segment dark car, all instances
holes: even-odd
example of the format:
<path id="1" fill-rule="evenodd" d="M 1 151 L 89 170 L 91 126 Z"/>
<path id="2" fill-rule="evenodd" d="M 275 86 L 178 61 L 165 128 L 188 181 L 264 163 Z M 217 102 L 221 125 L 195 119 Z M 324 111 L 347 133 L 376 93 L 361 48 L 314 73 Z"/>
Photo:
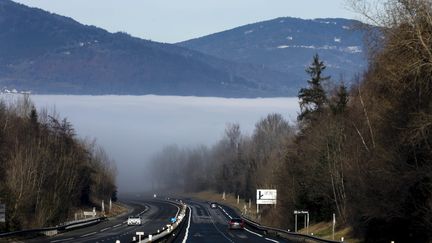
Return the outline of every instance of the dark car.
<path id="1" fill-rule="evenodd" d="M 217 203 L 213 202 L 210 204 L 210 206 L 212 209 L 216 209 L 217 207 Z"/>
<path id="2" fill-rule="evenodd" d="M 231 229 L 244 229 L 244 224 L 245 226 L 244 220 L 240 218 L 232 218 L 228 223 L 228 228 Z"/>

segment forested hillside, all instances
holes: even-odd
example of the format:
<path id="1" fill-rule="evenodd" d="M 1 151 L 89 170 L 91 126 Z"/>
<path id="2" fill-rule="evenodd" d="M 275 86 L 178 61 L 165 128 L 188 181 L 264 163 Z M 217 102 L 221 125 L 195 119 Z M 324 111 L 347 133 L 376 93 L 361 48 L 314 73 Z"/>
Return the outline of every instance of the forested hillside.
<path id="1" fill-rule="evenodd" d="M 24 96 L 20 98 L 8 99 L 0 98 L 0 202 L 6 204 L 7 225 L 0 224 L 1 230 L 15 230 L 34 227 L 51 226 L 63 222 L 74 213 L 73 209 L 84 206 L 93 206 L 92 201 L 98 199 L 108 200 L 116 197 L 116 187 L 115 183 L 116 172 L 115 167 L 104 151 L 93 143 L 82 141 L 77 138 L 73 126 L 65 119 L 61 119 L 58 114 L 44 110 L 37 112 L 28 97 Z"/>
<path id="2" fill-rule="evenodd" d="M 292 210 L 301 209 L 309 210 L 313 221 L 329 221 L 335 211 L 339 225 L 352 226 L 355 235 L 367 242 L 406 242 L 427 243 L 432 241 L 432 85 L 432 0 L 387 0 L 376 16 L 360 1 L 353 1 L 353 6 L 384 27 L 383 37 L 376 40 L 377 45 L 371 47 L 371 61 L 368 69 L 350 89 L 327 77 L 325 61 L 317 55 L 313 57 L 307 73 L 310 78 L 299 92 L 300 111 L 297 127 L 292 127 L 279 115 L 272 114 L 257 123 L 256 128 L 251 137 L 242 135 L 238 124 L 227 127 L 225 138 L 211 148 L 201 147 L 194 149 L 167 148 L 164 152 L 155 157 L 154 164 L 160 186 L 171 186 L 187 191 L 210 189 L 238 194 L 244 198 L 254 197 L 255 188 L 274 188 L 278 190 L 278 202 L 277 213 L 263 213 L 263 217 L 270 217 L 275 225 L 285 228 L 293 228 Z M 337 83 L 330 89 L 326 89 L 329 83 Z"/>
<path id="3" fill-rule="evenodd" d="M 287 74 L 286 80 L 295 85 L 297 92 L 302 82 L 307 77 L 304 72 L 311 56 L 318 52 L 326 61 L 328 65 L 327 72 L 337 78 L 341 76 L 350 79 L 355 75 L 364 71 L 367 66 L 367 49 L 364 42 L 365 36 L 369 35 L 365 28 L 365 24 L 359 21 L 339 18 L 311 19 L 303 19 L 288 17 L 283 17 L 242 26 L 233 29 L 178 43 L 178 45 L 210 55 L 237 62 L 261 65 Z"/>
<path id="4" fill-rule="evenodd" d="M 84 25 L 70 18 L 47 12 L 40 9 L 28 7 L 9 0 L 0 0 L 0 61 L 0 88 L 14 89 L 46 94 L 89 94 L 93 95 L 116 94 L 123 95 L 127 94 L 140 95 L 146 94 L 169 95 L 236 97 L 260 97 L 294 95 L 297 91 L 296 86 L 286 80 L 286 74 L 257 65 L 235 63 L 174 45 L 136 38 L 122 32 L 112 33 L 97 27 Z"/>

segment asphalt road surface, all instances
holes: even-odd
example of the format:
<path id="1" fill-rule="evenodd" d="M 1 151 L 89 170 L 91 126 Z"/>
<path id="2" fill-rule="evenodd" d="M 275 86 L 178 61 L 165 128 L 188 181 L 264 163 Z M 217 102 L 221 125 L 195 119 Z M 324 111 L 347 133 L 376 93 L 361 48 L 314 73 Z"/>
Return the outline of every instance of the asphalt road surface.
<path id="1" fill-rule="evenodd" d="M 168 224 L 171 218 L 176 216 L 178 212 L 178 207 L 171 203 L 165 201 L 153 200 L 142 200 L 127 201 L 126 203 L 134 208 L 129 213 L 121 217 L 111 219 L 90 227 L 83 228 L 67 232 L 51 237 L 47 237 L 35 239 L 29 242 L 50 242 L 54 243 L 69 242 L 87 242 L 106 243 L 115 242 L 119 239 L 121 243 L 127 242 L 131 242 L 133 236 L 136 236 L 136 232 L 143 232 L 147 235 L 155 232 Z M 128 226 L 126 222 L 128 217 L 131 215 L 136 215 L 143 212 L 142 216 L 144 223 L 140 226 Z"/>
<path id="2" fill-rule="evenodd" d="M 289 242 L 282 239 L 268 237 L 247 227 L 242 230 L 228 230 L 228 222 L 231 217 L 239 217 L 235 211 L 225 207 L 221 206 L 215 209 L 210 208 L 209 203 L 195 200 L 182 200 L 188 205 L 191 212 L 190 217 L 185 218 L 186 223 L 182 230 L 174 242 L 177 243 L 224 243 L 222 242 L 233 243 L 242 242 L 249 243 L 262 242 L 266 243 Z"/>

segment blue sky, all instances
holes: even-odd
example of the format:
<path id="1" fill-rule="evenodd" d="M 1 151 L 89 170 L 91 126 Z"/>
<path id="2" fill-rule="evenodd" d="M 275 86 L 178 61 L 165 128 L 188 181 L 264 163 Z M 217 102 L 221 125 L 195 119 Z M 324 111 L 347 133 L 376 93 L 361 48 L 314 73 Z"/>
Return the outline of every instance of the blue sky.
<path id="1" fill-rule="evenodd" d="M 135 36 L 156 41 L 172 43 L 202 36 L 247 24 L 275 18 L 287 16 L 305 18 L 341 17 L 346 18 L 356 18 L 356 14 L 349 10 L 345 0 L 14 0 L 26 5 L 39 8 L 62 15 L 69 16 L 82 23 L 98 26 L 112 32 L 123 31 Z"/>

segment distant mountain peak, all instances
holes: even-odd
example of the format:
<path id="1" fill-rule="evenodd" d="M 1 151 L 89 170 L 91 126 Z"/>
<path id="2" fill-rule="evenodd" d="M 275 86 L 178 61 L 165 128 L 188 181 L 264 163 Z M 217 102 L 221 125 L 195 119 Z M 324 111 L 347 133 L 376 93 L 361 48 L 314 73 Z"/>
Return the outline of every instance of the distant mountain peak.
<path id="1" fill-rule="evenodd" d="M 178 43 L 178 45 L 231 61 L 261 65 L 268 68 L 306 79 L 304 69 L 309 63 L 314 54 L 318 52 L 328 67 L 328 73 L 337 78 L 343 75 L 348 81 L 357 73 L 362 72 L 366 65 L 363 40 L 365 35 L 364 24 L 356 20 L 337 18 L 304 19 L 289 17 L 282 17 L 274 19 L 242 26 L 206 36 Z M 295 83 L 300 86 L 300 80 Z"/>
<path id="2" fill-rule="evenodd" d="M 272 96 L 283 96 L 293 94 L 296 90 L 287 82 L 283 73 L 247 64 L 240 64 L 211 56 L 174 45 L 142 40 L 121 32 L 111 33 L 97 27 L 84 25 L 72 19 L 6 0 L 0 0 L 0 71 L 0 87 L 12 87 L 18 90 L 31 90 L 35 93 L 80 94 L 150 94 L 243 97 Z"/>

